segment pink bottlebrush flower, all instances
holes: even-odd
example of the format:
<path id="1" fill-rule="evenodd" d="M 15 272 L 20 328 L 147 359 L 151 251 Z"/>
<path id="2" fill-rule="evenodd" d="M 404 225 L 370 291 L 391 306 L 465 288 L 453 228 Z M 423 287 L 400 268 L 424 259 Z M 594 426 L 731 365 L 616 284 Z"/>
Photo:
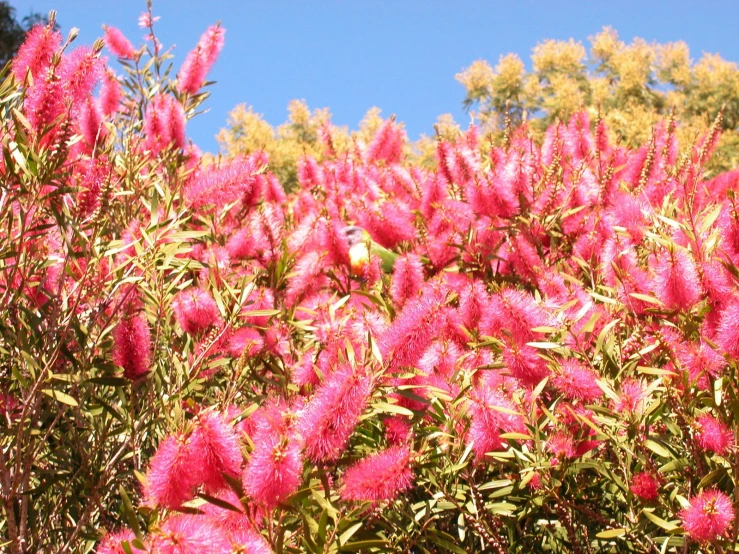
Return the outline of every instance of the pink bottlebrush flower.
<path id="1" fill-rule="evenodd" d="M 368 501 L 376 502 L 390 501 L 396 498 L 398 494 L 411 488 L 413 483 L 413 473 L 410 464 L 410 449 L 406 446 L 397 445 L 371 455 L 347 469 L 342 477 L 343 487 L 339 493 L 343 500 Z"/>
<path id="2" fill-rule="evenodd" d="M 446 378 L 452 377 L 457 368 L 457 362 L 462 356 L 462 352 L 459 346 L 455 342 L 449 341 L 436 341 L 425 351 L 418 363 L 418 367 L 426 374 L 436 374 Z"/>
<path id="3" fill-rule="evenodd" d="M 99 102 L 91 97 L 87 97 L 83 103 L 79 106 L 77 117 L 78 126 L 81 133 L 84 138 L 84 143 L 86 146 L 86 152 L 91 152 L 96 145 L 101 145 L 107 136 L 107 130 L 103 124 L 103 114 Z"/>
<path id="4" fill-rule="evenodd" d="M 604 394 L 596 382 L 597 376 L 593 370 L 574 358 L 568 358 L 562 362 L 559 372 L 556 372 L 552 382 L 555 388 L 568 398 L 573 399 L 579 399 L 585 402 L 592 402 L 598 399 Z"/>
<path id="5" fill-rule="evenodd" d="M 244 355 L 251 357 L 255 357 L 264 346 L 264 340 L 258 330 L 251 327 L 244 327 L 237 330 L 229 337 L 228 344 L 228 351 L 232 358 L 238 358 Z"/>
<path id="6" fill-rule="evenodd" d="M 99 104 L 103 114 L 108 117 L 118 112 L 120 108 L 120 104 L 122 96 L 122 91 L 121 86 L 114 73 L 110 71 L 106 71 L 102 79 L 102 83 L 100 89 Z"/>
<path id="7" fill-rule="evenodd" d="M 113 54 L 119 58 L 126 59 L 134 59 L 136 56 L 136 52 L 132 44 L 117 27 L 103 25 L 105 33 L 104 39 L 107 47 Z"/>
<path id="8" fill-rule="evenodd" d="M 659 496 L 659 490 L 660 482 L 652 473 L 646 472 L 641 472 L 634 475 L 630 487 L 630 491 L 635 495 L 644 500 L 651 502 L 656 500 Z"/>
<path id="9" fill-rule="evenodd" d="M 390 288 L 390 295 L 396 306 L 401 307 L 408 301 L 416 298 L 422 287 L 424 280 L 424 274 L 423 265 L 420 258 L 417 254 L 410 253 L 398 256 L 395 261 L 392 280 Z"/>
<path id="10" fill-rule="evenodd" d="M 242 259 L 256 256 L 256 240 L 250 229 L 246 228 L 242 228 L 231 233 L 226 243 L 226 249 L 231 259 Z"/>
<path id="11" fill-rule="evenodd" d="M 27 90 L 23 108 L 27 118 L 36 132 L 40 132 L 45 127 L 64 115 L 66 108 L 64 103 L 65 95 L 60 81 L 51 75 L 41 76 L 33 82 L 33 86 Z M 56 137 L 58 131 L 54 130 L 46 136 L 46 144 L 51 143 Z"/>
<path id="12" fill-rule="evenodd" d="M 643 383 L 630 378 L 624 381 L 621 386 L 621 392 L 619 400 L 615 404 L 615 411 L 631 414 L 642 410 L 646 396 Z"/>
<path id="13" fill-rule="evenodd" d="M 696 383 L 701 390 L 708 390 L 710 384 L 709 377 L 714 378 L 720 375 L 723 371 L 726 365 L 726 361 L 723 357 L 704 342 L 697 344 L 691 342 L 680 344 L 677 351 L 677 358 L 680 364 L 687 372 L 690 384 Z"/>
<path id="14" fill-rule="evenodd" d="M 511 375 L 517 379 L 522 385 L 532 388 L 536 386 L 539 382 L 551 373 L 545 362 L 538 354 L 538 350 L 530 346 L 524 345 L 511 341 L 507 345 L 503 353 L 503 360 Z"/>
<path id="15" fill-rule="evenodd" d="M 480 323 L 480 330 L 490 336 L 502 337 L 508 335 L 518 343 L 522 344 L 537 340 L 532 328 L 550 325 L 550 319 L 547 313 L 535 300 L 532 296 L 521 291 L 513 289 L 505 289 L 498 294 L 491 296 Z"/>
<path id="16" fill-rule="evenodd" d="M 207 74 L 217 59 L 224 43 L 225 30 L 218 24 L 208 28 L 201 38 L 194 50 L 189 53 L 184 61 L 177 78 L 179 90 L 184 93 L 197 94 L 204 82 Z"/>
<path id="17" fill-rule="evenodd" d="M 384 357 L 392 356 L 392 366 L 397 367 L 405 365 L 412 365 L 420 358 L 424 351 L 436 336 L 438 330 L 445 324 L 446 314 L 445 298 L 440 292 L 433 290 L 426 290 L 416 301 L 407 303 L 388 329 L 378 340 Z"/>
<path id="18" fill-rule="evenodd" d="M 715 341 L 722 350 L 734 358 L 739 358 L 739 298 L 733 296 L 727 300 L 726 304 L 721 312 L 718 326 L 716 334 Z"/>
<path id="19" fill-rule="evenodd" d="M 395 123 L 393 117 L 383 123 L 368 148 L 367 156 L 369 161 L 374 161 L 383 160 L 389 164 L 399 162 L 402 156 L 402 148 L 405 141 L 405 134 L 401 127 Z"/>
<path id="20" fill-rule="evenodd" d="M 298 361 L 291 367 L 290 372 L 292 376 L 292 382 L 299 386 L 316 385 L 319 383 L 319 377 L 316 371 L 316 365 L 314 361 L 315 351 L 311 348 L 303 353 Z"/>
<path id="21" fill-rule="evenodd" d="M 694 260 L 686 251 L 680 249 L 673 253 L 663 252 L 658 261 L 654 286 L 656 295 L 669 309 L 687 311 L 701 298 L 702 293 L 700 281 Z"/>
<path id="22" fill-rule="evenodd" d="M 147 503 L 169 508 L 176 508 L 193 498 L 195 488 L 200 484 L 198 480 L 199 476 L 192 470 L 193 454 L 188 444 L 188 437 L 180 434 L 168 435 L 160 444 L 150 461 L 144 493 Z"/>
<path id="23" fill-rule="evenodd" d="M 151 332 L 146 317 L 142 314 L 124 316 L 122 321 L 118 323 L 113 333 L 114 342 L 113 355 L 113 361 L 124 369 L 124 377 L 132 381 L 136 381 L 146 376 L 151 369 Z"/>
<path id="24" fill-rule="evenodd" d="M 231 535 L 236 531 L 243 529 L 249 529 L 252 525 L 239 496 L 231 488 L 226 488 L 217 492 L 214 497 L 224 502 L 229 505 L 231 509 L 208 502 L 197 508 L 201 511 L 213 522 L 225 530 Z"/>
<path id="25" fill-rule="evenodd" d="M 292 306 L 308 295 L 313 293 L 320 289 L 325 283 L 325 279 L 323 272 L 325 265 L 324 261 L 325 257 L 316 252 L 309 252 L 300 258 L 296 263 L 288 284 L 285 297 L 287 305 Z"/>
<path id="26" fill-rule="evenodd" d="M 83 46 L 76 49 L 68 55 L 64 56 L 59 68 L 59 74 L 66 97 L 75 105 L 79 106 L 91 93 L 103 74 L 105 63 L 91 48 Z"/>
<path id="27" fill-rule="evenodd" d="M 462 289 L 459 293 L 459 315 L 462 323 L 466 329 L 471 330 L 476 329 L 484 312 L 485 307 L 489 302 L 489 295 L 483 283 L 477 280 L 472 282 L 469 286 Z"/>
<path id="28" fill-rule="evenodd" d="M 204 169 L 187 185 L 184 196 L 189 207 L 200 208 L 207 205 L 213 205 L 218 211 L 226 205 L 244 198 L 250 194 L 255 185 L 260 159 L 253 156 L 228 161 L 221 166 Z"/>
<path id="29" fill-rule="evenodd" d="M 222 415 L 212 412 L 207 412 L 198 416 L 189 443 L 189 448 L 193 454 L 192 465 L 192 471 L 199 476 L 199 481 L 204 484 L 207 492 L 213 492 L 226 486 L 223 474 L 235 477 L 240 474 L 243 459 L 238 435 L 232 426 L 227 423 Z"/>
<path id="30" fill-rule="evenodd" d="M 300 433 L 304 440 L 306 456 L 315 462 L 336 460 L 343 452 L 360 416 L 368 403 L 372 383 L 370 377 L 363 375 L 360 370 L 347 365 L 335 370 L 317 390 L 298 418 L 298 426 Z"/>
<path id="31" fill-rule="evenodd" d="M 182 514 L 171 516 L 167 518 L 154 538 L 153 543 L 153 552 L 160 554 L 223 554 L 231 551 L 231 544 L 225 531 L 207 518 L 197 515 Z"/>
<path id="32" fill-rule="evenodd" d="M 283 502 L 298 489 L 301 482 L 303 466 L 302 445 L 301 441 L 296 438 L 274 433 L 265 433 L 254 439 L 255 448 L 243 473 L 244 490 L 252 499 L 268 508 L 272 508 Z"/>
<path id="33" fill-rule="evenodd" d="M 734 446 L 734 432 L 723 422 L 709 414 L 704 414 L 698 418 L 697 422 L 698 430 L 696 437 L 697 443 L 702 449 L 714 452 L 718 454 L 723 455 Z"/>
<path id="34" fill-rule="evenodd" d="M 383 425 L 385 428 L 385 436 L 390 444 L 404 444 L 411 436 L 411 425 L 408 419 L 402 416 L 395 416 L 383 419 Z"/>
<path id="35" fill-rule="evenodd" d="M 272 554 L 272 550 L 264 538 L 255 531 L 248 528 L 242 528 L 233 530 L 228 534 L 231 541 L 232 550 L 229 552 L 241 554 Z"/>
<path id="36" fill-rule="evenodd" d="M 572 436 L 565 432 L 559 431 L 552 434 L 546 442 L 546 449 L 558 458 L 570 458 L 575 457 L 576 451 L 574 441 Z"/>
<path id="37" fill-rule="evenodd" d="M 475 388 L 470 396 L 469 412 L 471 417 L 471 423 L 466 442 L 473 444 L 476 460 L 483 461 L 487 452 L 495 451 L 506 447 L 505 440 L 499 438 L 501 434 L 509 432 L 520 432 L 525 433 L 526 429 L 523 418 L 518 412 L 515 405 L 500 391 L 495 389 L 488 383 L 483 383 Z"/>
<path id="38" fill-rule="evenodd" d="M 731 499 L 725 493 L 715 490 L 707 490 L 690 499 L 689 506 L 679 513 L 685 530 L 692 539 L 702 542 L 710 542 L 725 536 L 735 518 L 735 514 Z"/>
<path id="39" fill-rule="evenodd" d="M 123 546 L 123 542 L 127 542 L 130 549 L 133 554 L 144 551 L 137 548 L 130 543 L 136 539 L 136 535 L 130 530 L 125 529 L 114 533 L 106 534 L 96 549 L 96 554 L 127 554 Z"/>
<path id="40" fill-rule="evenodd" d="M 50 25 L 45 26 L 37 25 L 26 35 L 26 39 L 19 49 L 12 63 L 12 72 L 17 82 L 23 82 L 29 71 L 35 81 L 51 66 L 52 56 L 61 48 L 62 35 Z"/>
<path id="41" fill-rule="evenodd" d="M 159 94 L 151 99 L 146 109 L 144 119 L 144 133 L 145 137 L 144 148 L 151 151 L 152 155 L 156 155 L 172 144 L 177 150 L 182 148 L 186 145 L 185 130 L 185 114 L 183 106 L 171 95 L 165 94 Z"/>
<path id="42" fill-rule="evenodd" d="M 208 328 L 221 322 L 220 314 L 218 306 L 210 293 L 202 288 L 193 287 L 178 293 L 172 301 L 172 306 L 177 322 L 184 331 L 192 335 L 197 335 Z"/>

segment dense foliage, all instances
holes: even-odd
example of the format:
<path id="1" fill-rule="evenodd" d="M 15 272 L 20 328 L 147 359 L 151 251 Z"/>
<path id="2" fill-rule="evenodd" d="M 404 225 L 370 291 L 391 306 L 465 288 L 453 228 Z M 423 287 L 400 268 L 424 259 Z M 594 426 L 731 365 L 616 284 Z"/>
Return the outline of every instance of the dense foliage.
<path id="1" fill-rule="evenodd" d="M 186 140 L 186 124 L 207 94 L 201 90 L 223 44 L 224 30 L 217 24 L 206 31 L 173 78 L 150 11 L 141 18 L 150 42 L 137 49 L 115 27 L 106 28 L 105 41 L 124 74 L 117 76 L 100 55 L 104 43 L 73 49 L 51 26 L 35 28 L 0 84 L 2 162 L 0 188 L 0 489 L 3 545 L 11 552 L 188 553 L 344 552 L 726 552 L 737 544 L 739 297 L 739 217 L 735 206 L 739 169 L 708 178 L 705 168 L 721 137 L 721 114 L 698 141 L 678 144 L 679 121 L 659 122 L 643 145 L 631 149 L 611 139 L 605 117 L 593 121 L 582 111 L 548 127 L 540 140 L 525 126 L 507 129 L 496 146 L 481 144 L 477 128 L 435 143 L 435 168 L 416 164 L 401 126 L 390 118 L 343 147 L 320 116 L 296 109 L 295 119 L 315 128 L 314 148 L 296 162 L 294 190 L 285 191 L 264 151 L 211 160 Z"/>

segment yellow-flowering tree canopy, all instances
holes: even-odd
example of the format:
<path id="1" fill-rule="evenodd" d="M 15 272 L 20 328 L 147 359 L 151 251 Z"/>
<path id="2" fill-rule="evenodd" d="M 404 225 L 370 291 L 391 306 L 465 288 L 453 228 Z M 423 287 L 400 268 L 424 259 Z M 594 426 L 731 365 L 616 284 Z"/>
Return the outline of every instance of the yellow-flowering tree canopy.
<path id="1" fill-rule="evenodd" d="M 535 46 L 531 58 L 531 70 L 527 71 L 523 61 L 515 54 L 502 55 L 494 68 L 485 60 L 477 60 L 455 77 L 466 89 L 465 106 L 472 111 L 484 130 L 494 133 L 502 131 L 507 115 L 514 126 L 526 120 L 535 131 L 541 131 L 551 124 L 568 119 L 575 111 L 585 108 L 595 117 L 603 117 L 617 140 L 630 146 L 640 145 L 649 140 L 656 123 L 673 115 L 680 123 L 677 130 L 683 144 L 689 144 L 704 132 L 722 109 L 722 125 L 724 132 L 714 165 L 727 168 L 736 164 L 737 126 L 739 122 L 739 69 L 735 63 L 724 60 L 718 54 L 705 54 L 695 63 L 691 57 L 688 46 L 682 41 L 664 44 L 650 43 L 636 37 L 629 45 L 620 40 L 616 31 L 607 27 L 590 39 L 590 52 L 579 42 L 547 40 Z"/>

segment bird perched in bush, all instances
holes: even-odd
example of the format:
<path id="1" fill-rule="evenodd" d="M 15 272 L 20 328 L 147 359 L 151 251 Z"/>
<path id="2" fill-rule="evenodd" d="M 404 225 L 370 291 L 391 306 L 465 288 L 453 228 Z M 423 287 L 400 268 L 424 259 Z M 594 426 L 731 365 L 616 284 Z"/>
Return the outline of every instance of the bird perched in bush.
<path id="1" fill-rule="evenodd" d="M 374 241 L 368 232 L 361 227 L 355 225 L 346 227 L 345 232 L 346 238 L 349 245 L 349 256 L 352 275 L 361 275 L 365 267 L 370 261 L 372 256 L 379 256 L 383 270 L 386 274 L 392 272 L 395 260 L 398 254 L 390 251 Z"/>

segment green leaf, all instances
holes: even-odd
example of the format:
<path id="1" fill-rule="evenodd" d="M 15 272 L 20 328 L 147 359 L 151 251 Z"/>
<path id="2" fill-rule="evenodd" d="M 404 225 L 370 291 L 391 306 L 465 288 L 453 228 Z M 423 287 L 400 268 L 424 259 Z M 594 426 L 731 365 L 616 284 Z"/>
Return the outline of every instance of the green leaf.
<path id="1" fill-rule="evenodd" d="M 408 417 L 412 417 L 415 415 L 414 412 L 404 407 L 384 402 L 380 402 L 378 403 L 372 404 L 372 408 L 380 412 L 390 413 L 408 416 Z"/>
<path id="2" fill-rule="evenodd" d="M 129 525 L 139 540 L 143 540 L 142 534 L 137 517 L 130 499 L 123 486 L 119 486 L 119 491 L 123 504 L 123 508 L 124 514 Z"/>
<path id="3" fill-rule="evenodd" d="M 374 548 L 384 548 L 388 547 L 387 541 L 383 540 L 365 540 L 344 544 L 339 547 L 339 551 L 346 552 L 353 551 L 357 551 L 365 549 Z"/>
<path id="4" fill-rule="evenodd" d="M 352 525 L 345 531 L 340 535 L 339 540 L 339 545 L 344 545 L 356 532 L 358 530 L 363 526 L 363 522 L 359 522 Z"/>
<path id="5" fill-rule="evenodd" d="M 41 392 L 62 403 L 71 406 L 75 407 L 79 406 L 78 402 L 74 398 L 67 394 L 62 392 L 51 389 L 42 389 Z"/>
<path id="6" fill-rule="evenodd" d="M 673 523 L 667 521 L 655 515 L 650 511 L 646 509 L 642 510 L 642 512 L 648 519 L 660 527 L 668 531 L 673 531 L 679 528 L 679 526 Z"/>
<path id="7" fill-rule="evenodd" d="M 208 495 L 204 493 L 198 493 L 197 496 L 202 499 L 209 503 L 227 510 L 238 513 L 244 513 L 240 509 L 234 506 L 228 502 L 218 498 Z"/>
<path id="8" fill-rule="evenodd" d="M 644 443 L 647 448 L 656 454 L 662 457 L 668 458 L 672 457 L 671 453 L 663 446 L 657 442 L 648 438 Z"/>
<path id="9" fill-rule="evenodd" d="M 561 344 L 552 342 L 548 342 L 529 342 L 525 344 L 538 349 L 552 349 L 561 348 L 562 346 Z"/>
<path id="10" fill-rule="evenodd" d="M 629 532 L 629 529 L 625 528 L 619 528 L 613 529 L 603 531 L 596 534 L 596 538 L 605 539 L 615 538 L 623 535 Z"/>

